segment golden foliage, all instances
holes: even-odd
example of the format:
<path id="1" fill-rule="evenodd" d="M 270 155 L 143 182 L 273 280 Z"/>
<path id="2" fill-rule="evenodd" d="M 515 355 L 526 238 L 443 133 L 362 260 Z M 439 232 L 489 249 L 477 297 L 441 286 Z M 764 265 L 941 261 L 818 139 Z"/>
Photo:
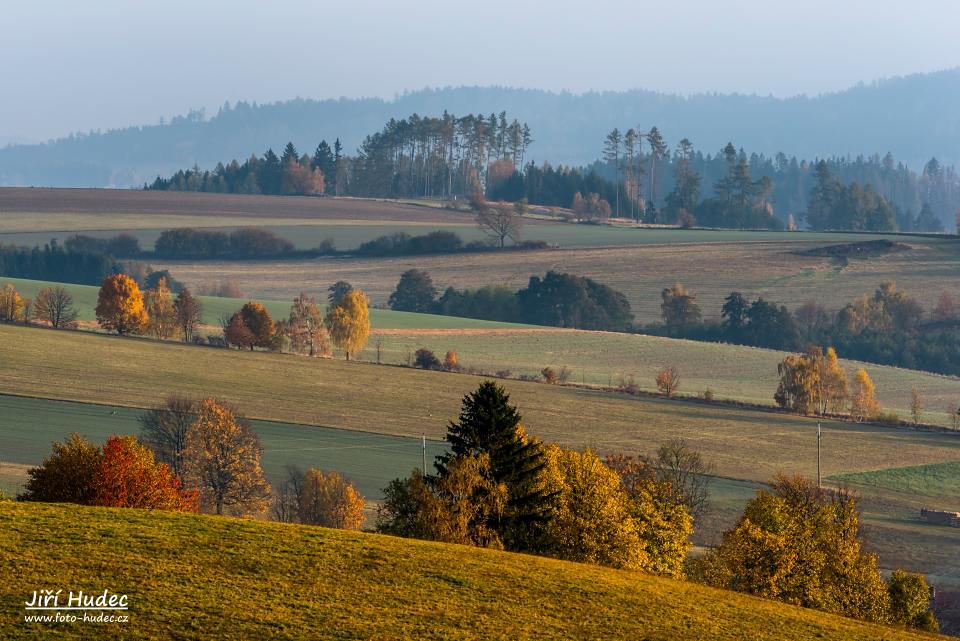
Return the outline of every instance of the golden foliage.
<path id="1" fill-rule="evenodd" d="M 351 354 L 355 354 L 363 349 L 369 339 L 370 325 L 368 302 L 368 298 L 362 290 L 354 289 L 345 294 L 334 304 L 329 307 L 326 314 L 325 322 L 334 346 L 343 351 L 348 361 Z"/>
<path id="2" fill-rule="evenodd" d="M 788 355 L 777 367 L 781 378 L 774 398 L 780 407 L 787 407 L 799 413 L 824 415 L 829 411 L 837 413 L 843 410 L 847 396 L 848 383 L 846 374 L 840 366 L 835 350 L 831 346 L 825 354 L 819 347 L 812 347 L 804 353 Z"/>
<path id="3" fill-rule="evenodd" d="M 638 524 L 632 516 L 630 500 L 622 489 L 619 475 L 608 467 L 590 450 L 579 452 L 550 445 L 546 449 L 546 486 L 555 492 L 557 504 L 547 528 L 546 540 L 549 555 L 564 559 L 623 568 L 640 569 L 647 567 L 650 560 L 641 541 Z"/>
<path id="4" fill-rule="evenodd" d="M 173 337 L 177 330 L 177 317 L 172 297 L 165 278 L 161 277 L 158 281 L 154 289 L 145 291 L 145 307 L 148 317 L 146 329 L 151 336 L 160 339 Z"/>
<path id="5" fill-rule="evenodd" d="M 219 514 L 227 513 L 239 515 L 259 514 L 269 506 L 270 489 L 260 465 L 261 446 L 258 438 L 246 422 L 238 418 L 232 410 L 216 399 L 208 398 L 199 403 L 196 420 L 188 431 L 185 447 L 185 462 L 187 485 L 198 489 L 201 507 Z"/>
<path id="6" fill-rule="evenodd" d="M 880 406 L 875 396 L 875 386 L 864 368 L 859 368 L 855 374 L 852 386 L 850 413 L 853 420 L 859 422 L 876 418 L 880 412 Z"/>
<path id="7" fill-rule="evenodd" d="M 0 290 L 0 321 L 17 322 L 26 320 L 24 312 L 25 308 L 25 301 L 12 284 L 6 283 Z"/>
<path id="8" fill-rule="evenodd" d="M 771 485 L 771 491 L 761 491 L 747 506 L 737 527 L 723 535 L 723 544 L 695 563 L 695 572 L 701 580 L 716 586 L 860 619 L 883 622 L 889 618 L 889 595 L 876 566 L 876 557 L 862 552 L 858 536 L 859 516 L 854 498 L 846 493 L 823 490 L 807 479 L 778 476 Z"/>
<path id="9" fill-rule="evenodd" d="M 99 292 L 97 306 L 95 311 L 97 320 L 102 328 L 115 331 L 121 335 L 132 333 L 139 333 L 148 324 L 148 317 L 144 307 L 143 298 L 137 282 L 123 274 L 117 274 L 105 278 Z"/>
<path id="10" fill-rule="evenodd" d="M 311 468 L 305 473 L 299 499 L 298 513 L 300 522 L 332 528 L 358 530 L 362 527 L 365 519 L 363 512 L 365 499 L 352 484 L 346 481 L 335 471 L 325 474 L 320 470 Z"/>

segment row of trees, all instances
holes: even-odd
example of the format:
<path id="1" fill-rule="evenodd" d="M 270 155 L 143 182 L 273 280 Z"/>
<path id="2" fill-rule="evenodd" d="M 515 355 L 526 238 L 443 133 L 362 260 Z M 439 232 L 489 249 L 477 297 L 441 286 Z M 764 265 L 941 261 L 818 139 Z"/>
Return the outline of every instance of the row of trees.
<path id="1" fill-rule="evenodd" d="M 663 289 L 661 309 L 663 325 L 642 328 L 647 332 L 694 339 L 737 343 L 793 351 L 810 344 L 832 344 L 842 357 L 947 374 L 960 374 L 960 303 L 948 293 L 942 294 L 933 309 L 928 312 L 914 299 L 891 282 L 885 282 L 871 295 L 864 295 L 832 313 L 814 300 L 803 304 L 793 311 L 759 297 L 752 301 L 739 292 L 732 292 L 723 303 L 720 322 L 704 322 L 695 295 L 680 284 Z"/>
<path id="2" fill-rule="evenodd" d="M 279 195 L 319 195 L 331 193 L 339 196 L 346 176 L 342 147 L 337 139 L 332 149 L 325 141 L 321 141 L 314 155 L 305 154 L 301 156 L 292 143 L 288 143 L 279 158 L 272 148 L 267 150 L 262 157 L 253 156 L 241 163 L 234 159 L 226 165 L 219 163 L 213 171 L 202 170 L 195 166 L 188 170 L 180 170 L 168 179 L 157 177 L 153 183 L 145 188 L 156 190 Z"/>
<path id="3" fill-rule="evenodd" d="M 842 413 L 849 406 L 849 416 L 856 422 L 875 420 L 880 414 L 880 405 L 876 398 L 875 387 L 865 369 L 860 368 L 856 371 L 851 387 L 846 373 L 839 364 L 836 352 L 831 346 L 825 352 L 819 347 L 810 347 L 804 353 L 788 355 L 778 366 L 780 380 L 774 398 L 778 405 L 806 415 L 815 414 L 822 416 Z"/>
<path id="4" fill-rule="evenodd" d="M 416 114 L 404 119 L 391 119 L 382 130 L 366 137 L 354 157 L 345 156 L 338 139 L 332 148 L 322 140 L 313 155 L 300 155 L 293 143 L 288 143 L 280 157 L 270 148 L 261 157 L 253 156 L 242 163 L 235 160 L 226 165 L 220 163 L 212 172 L 195 168 L 179 171 L 168 179 L 158 177 L 148 188 L 162 190 L 301 195 L 351 195 L 385 197 L 435 197 L 449 199 L 468 196 L 479 189 L 485 190 L 490 176 L 512 175 L 514 166 L 521 166 L 532 139 L 530 127 L 515 120 L 509 120 L 506 113 L 458 117 L 445 112 L 441 117 L 422 117 Z"/>
<path id="5" fill-rule="evenodd" d="M 564 273 L 548 272 L 544 277 L 532 276 L 527 287 L 515 292 L 503 286 L 490 286 L 474 290 L 457 290 L 451 287 L 438 297 L 438 291 L 428 273 L 418 269 L 411 269 L 403 274 L 388 301 L 391 308 L 397 310 L 553 326 L 614 331 L 626 331 L 632 326 L 633 318 L 629 303 L 624 295 L 607 286 L 587 278 Z"/>
<path id="6" fill-rule="evenodd" d="M 331 288 L 331 296 L 324 315 L 314 299 L 302 293 L 293 301 L 288 318 L 275 321 L 263 305 L 251 300 L 224 322 L 223 331 L 227 344 L 252 351 L 256 347 L 278 351 L 287 349 L 312 356 L 330 356 L 331 344 L 344 353 L 346 360 L 363 350 L 368 340 L 370 331 L 368 299 L 364 292 L 341 282 Z"/>

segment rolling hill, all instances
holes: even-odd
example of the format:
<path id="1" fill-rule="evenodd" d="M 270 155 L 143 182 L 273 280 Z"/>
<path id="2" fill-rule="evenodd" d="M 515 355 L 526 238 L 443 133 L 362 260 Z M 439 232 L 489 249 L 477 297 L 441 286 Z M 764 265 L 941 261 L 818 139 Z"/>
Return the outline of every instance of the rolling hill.
<path id="1" fill-rule="evenodd" d="M 0 502 L 0 567 L 7 578 L 0 586 L 0 636 L 6 639 L 31 639 L 50 631 L 53 624 L 24 623 L 24 604 L 34 590 L 48 588 L 100 593 L 104 590 L 129 595 L 129 622 L 109 624 L 57 624 L 58 638 L 221 639 L 255 638 L 422 639 L 656 639 L 662 641 L 711 638 L 717 640 L 827 639 L 868 641 L 932 638 L 696 585 L 629 572 L 496 551 L 303 526 L 163 512 Z"/>
<path id="2" fill-rule="evenodd" d="M 313 150 L 321 139 L 331 142 L 338 137 L 351 154 L 365 136 L 379 130 L 390 117 L 401 118 L 411 114 L 438 115 L 447 110 L 456 114 L 509 111 L 510 116 L 528 122 L 535 137 L 531 158 L 556 164 L 586 164 L 599 156 L 604 134 L 615 127 L 658 126 L 670 142 L 689 137 L 699 149 L 714 153 L 730 140 L 748 151 L 772 155 L 780 151 L 806 158 L 891 153 L 917 170 L 934 155 L 947 164 L 959 163 L 960 68 L 927 74 L 919 74 L 859 85 L 844 91 L 812 97 L 801 96 L 784 99 L 751 95 L 704 94 L 681 96 L 641 90 L 579 94 L 498 87 L 460 87 L 409 92 L 389 101 L 377 99 L 292 100 L 261 105 L 240 103 L 207 119 L 198 113 L 175 119 L 168 124 L 141 126 L 65 138 L 38 145 L 13 145 L 0 150 L 0 184 L 46 186 L 139 186 L 160 174 L 167 175 L 196 163 L 203 167 L 281 147 L 290 139 L 300 150 Z"/>

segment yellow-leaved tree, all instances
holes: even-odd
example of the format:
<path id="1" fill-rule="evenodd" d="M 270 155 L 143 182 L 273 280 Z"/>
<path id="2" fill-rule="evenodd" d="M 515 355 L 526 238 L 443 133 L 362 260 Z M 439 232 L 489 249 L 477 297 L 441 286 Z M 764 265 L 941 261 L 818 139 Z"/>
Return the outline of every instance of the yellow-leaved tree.
<path id="1" fill-rule="evenodd" d="M 332 341 L 337 348 L 344 352 L 347 361 L 351 355 L 363 350 L 368 340 L 370 331 L 370 324 L 368 304 L 368 297 L 362 290 L 354 289 L 344 294 L 336 303 L 328 307 L 325 318 L 325 322 Z"/>
<path id="2" fill-rule="evenodd" d="M 890 614 L 890 595 L 877 567 L 875 556 L 862 551 L 858 534 L 859 515 L 854 498 L 849 493 L 818 488 L 815 482 L 803 478 L 778 476 L 771 484 L 770 491 L 761 490 L 747 506 L 738 526 L 724 534 L 722 544 L 694 562 L 693 575 L 702 581 L 720 587 L 864 620 L 886 622 Z"/>
<path id="3" fill-rule="evenodd" d="M 6 283 L 0 290 L 0 321 L 16 322 L 25 320 L 25 301 L 12 284 Z"/>
<path id="4" fill-rule="evenodd" d="M 259 439 L 247 422 L 224 403 L 214 398 L 207 398 L 198 403 L 195 420 L 188 431 L 184 451 L 187 485 L 198 489 L 201 509 L 219 514 L 249 515 L 262 513 L 269 505 L 270 487 L 264 477 L 260 462 L 262 450 Z"/>
<path id="5" fill-rule="evenodd" d="M 147 329 L 149 334 L 159 339 L 172 337 L 177 330 L 176 313 L 172 297 L 165 278 L 161 277 L 157 282 L 156 287 L 145 292 L 145 310 L 148 316 Z"/>
<path id="6" fill-rule="evenodd" d="M 859 422 L 876 418 L 880 412 L 880 407 L 875 395 L 875 387 L 866 370 L 860 367 L 855 374 L 852 386 L 850 413 L 853 420 Z"/>
<path id="7" fill-rule="evenodd" d="M 629 497 L 622 491 L 620 476 L 605 465 L 599 457 L 591 451 L 578 452 L 550 444 L 546 449 L 546 485 L 556 493 L 554 511 L 547 527 L 546 542 L 547 554 L 558 558 L 622 568 L 642 569 L 650 562 L 640 538 L 638 525 L 632 516 Z"/>
<path id="8" fill-rule="evenodd" d="M 305 473 L 299 499 L 298 517 L 301 523 L 316 525 L 331 528 L 359 530 L 365 521 L 363 511 L 365 499 L 353 485 L 345 480 L 340 474 L 334 471 L 326 474 L 319 469 L 311 468 Z"/>
<path id="9" fill-rule="evenodd" d="M 121 335 L 140 332 L 147 324 L 148 318 L 144 305 L 143 297 L 136 281 L 123 274 L 115 274 L 104 279 L 98 295 L 98 302 L 95 312 L 97 320 L 102 328 L 115 331 Z"/>

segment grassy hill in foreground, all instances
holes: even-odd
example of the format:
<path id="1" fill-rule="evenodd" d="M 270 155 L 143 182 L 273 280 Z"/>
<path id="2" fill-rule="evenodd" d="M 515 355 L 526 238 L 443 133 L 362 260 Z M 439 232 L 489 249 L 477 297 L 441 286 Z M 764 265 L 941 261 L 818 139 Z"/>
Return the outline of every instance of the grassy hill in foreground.
<path id="1" fill-rule="evenodd" d="M 9 578 L 0 585 L 0 638 L 26 639 L 51 630 L 52 624 L 24 623 L 23 603 L 35 589 L 49 588 L 100 593 L 105 589 L 129 595 L 129 624 L 56 624 L 56 630 L 63 638 L 109 638 L 113 637 L 202 639 L 273 638 L 481 639 L 784 639 L 826 639 L 863 640 L 932 638 L 714 589 L 629 572 L 481 549 L 291 525 L 173 513 L 0 502 L 0 570 Z"/>

